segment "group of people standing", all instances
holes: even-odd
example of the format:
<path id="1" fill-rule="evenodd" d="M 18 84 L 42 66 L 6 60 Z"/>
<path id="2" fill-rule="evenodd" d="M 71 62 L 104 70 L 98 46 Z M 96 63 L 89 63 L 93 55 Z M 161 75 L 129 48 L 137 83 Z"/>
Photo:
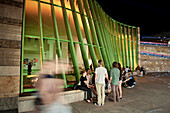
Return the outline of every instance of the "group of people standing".
<path id="1" fill-rule="evenodd" d="M 105 97 L 105 89 L 109 87 L 107 86 L 111 84 L 112 96 L 111 100 L 114 102 L 119 102 L 122 98 L 122 83 L 127 84 L 125 83 L 130 81 L 130 79 L 129 78 L 125 78 L 124 74 L 126 73 L 125 68 L 123 71 L 121 68 L 121 64 L 116 62 L 113 62 L 112 66 L 114 67 L 110 70 L 110 78 L 108 75 L 107 69 L 101 64 L 103 64 L 102 60 L 99 60 L 98 62 L 98 66 L 95 70 L 95 73 L 93 77 L 91 75 L 91 71 L 92 70 L 88 69 L 85 71 L 83 73 L 80 79 L 80 85 L 79 89 L 86 91 L 87 91 L 87 97 L 86 102 L 91 103 L 89 102 L 93 101 L 92 97 L 92 93 L 90 92 L 94 91 L 93 92 L 97 97 L 97 102 L 93 104 L 95 104 L 97 106 L 102 106 L 104 105 Z"/>

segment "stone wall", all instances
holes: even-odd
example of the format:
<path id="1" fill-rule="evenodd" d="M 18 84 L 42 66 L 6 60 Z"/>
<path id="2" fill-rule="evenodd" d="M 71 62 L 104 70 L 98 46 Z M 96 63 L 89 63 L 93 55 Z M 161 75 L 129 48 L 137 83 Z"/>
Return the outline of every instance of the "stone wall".
<path id="1" fill-rule="evenodd" d="M 20 86 L 20 60 L 21 42 L 22 22 L 22 16 L 23 0 L 0 0 L 0 113 L 3 112 L 3 113 L 18 112 L 18 101 Z"/>
<path id="2" fill-rule="evenodd" d="M 161 57 L 155 56 L 145 55 L 141 55 L 140 58 L 141 66 L 143 66 L 150 72 L 166 72 L 170 71 L 170 58 Z M 170 55 L 169 52 L 170 54 L 170 47 L 166 46 L 146 45 L 142 45 L 141 43 L 140 47 L 140 51 L 146 51 L 148 52 L 161 54 L 166 55 Z"/>

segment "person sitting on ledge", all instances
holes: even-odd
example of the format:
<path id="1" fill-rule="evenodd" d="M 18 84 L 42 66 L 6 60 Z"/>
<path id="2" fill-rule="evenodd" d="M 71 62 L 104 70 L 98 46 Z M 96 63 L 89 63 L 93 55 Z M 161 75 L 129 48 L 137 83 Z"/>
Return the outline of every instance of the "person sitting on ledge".
<path id="1" fill-rule="evenodd" d="M 87 76 L 87 72 L 85 71 L 83 71 L 83 73 L 80 79 L 81 84 L 79 88 L 80 90 L 87 91 L 87 98 L 86 102 L 90 103 L 92 101 L 92 97 L 91 88 L 90 90 L 91 85 L 89 85 L 89 82 Z"/>
<path id="2" fill-rule="evenodd" d="M 89 86 L 94 94 L 97 96 L 96 87 L 95 88 L 95 83 L 93 83 L 93 81 L 94 77 L 91 76 L 91 71 L 88 67 L 86 70 L 87 75 L 87 79 Z M 96 75 L 92 75 L 94 76 Z"/>

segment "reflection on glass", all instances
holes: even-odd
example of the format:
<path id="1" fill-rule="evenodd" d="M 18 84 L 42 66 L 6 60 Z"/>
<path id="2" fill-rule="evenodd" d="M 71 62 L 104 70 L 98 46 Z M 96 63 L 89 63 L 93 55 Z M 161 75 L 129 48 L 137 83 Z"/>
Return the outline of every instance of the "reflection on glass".
<path id="1" fill-rule="evenodd" d="M 57 5 L 61 6 L 61 1 L 59 0 L 53 0 L 53 2 L 56 6 Z"/>
<path id="2" fill-rule="evenodd" d="M 66 32 L 65 24 L 64 21 L 62 8 L 58 7 L 55 6 L 54 9 L 55 9 L 55 13 L 56 17 L 58 30 L 60 38 L 59 36 L 60 39 L 68 40 Z"/>
<path id="3" fill-rule="evenodd" d="M 78 39 L 76 30 L 73 17 L 72 12 L 73 11 L 66 10 L 67 12 L 67 14 L 70 26 L 73 40 L 74 41 L 78 42 Z"/>
<path id="4" fill-rule="evenodd" d="M 50 0 L 40 0 L 42 1 L 50 3 Z"/>
<path id="5" fill-rule="evenodd" d="M 126 39 L 126 53 L 127 65 L 129 65 L 129 61 L 128 48 L 128 44 L 127 31 L 127 27 L 125 27 L 125 33 L 126 37 L 125 35 Z"/>
<path id="6" fill-rule="evenodd" d="M 83 72 L 81 71 L 85 70 L 84 64 L 81 51 L 80 46 L 79 44 L 74 44 L 76 54 L 77 58 L 77 60 L 79 68 L 79 72 Z"/>
<path id="7" fill-rule="evenodd" d="M 25 38 L 24 45 L 24 57 L 23 68 L 23 72 L 24 78 L 23 76 L 24 82 L 24 89 L 27 88 L 32 88 L 35 86 L 34 82 L 35 84 L 34 80 L 35 82 L 36 78 L 29 77 L 31 76 L 35 76 L 37 71 L 39 71 L 41 68 L 41 63 L 40 48 L 40 40 L 35 38 Z"/>
<path id="8" fill-rule="evenodd" d="M 100 57 L 98 52 L 97 47 L 94 47 L 95 53 L 98 61 L 99 59 L 100 61 Z"/>
<path id="9" fill-rule="evenodd" d="M 41 3 L 41 9 L 42 21 L 43 33 L 44 37 L 47 37 L 54 38 L 54 29 L 52 15 L 51 10 L 51 6 L 50 5 Z"/>
<path id="10" fill-rule="evenodd" d="M 93 64 L 89 50 L 89 49 L 88 45 L 85 45 L 86 53 L 88 57 L 88 61 L 91 68 L 92 66 L 93 71 L 94 69 Z"/>
<path id="11" fill-rule="evenodd" d="M 90 13 L 90 17 L 92 18 L 91 10 L 89 5 L 88 0 L 86 0 L 88 8 Z"/>
<path id="12" fill-rule="evenodd" d="M 25 35 L 39 36 L 39 25 L 38 21 L 39 23 L 38 12 L 38 3 L 35 1 L 30 0 L 26 0 L 25 13 Z"/>
<path id="13" fill-rule="evenodd" d="M 70 2 L 70 0 L 64 0 L 65 4 L 65 7 L 69 9 L 71 9 Z"/>
<path id="14" fill-rule="evenodd" d="M 73 65 L 70 51 L 69 44 L 68 42 L 61 42 L 60 44 L 62 52 L 62 54 L 64 62 L 62 62 L 68 66 L 64 67 L 69 69 L 68 70 L 68 73 L 66 75 L 67 84 L 69 85 L 73 85 L 75 83 L 76 79 L 74 73 L 74 69 Z M 71 66 L 71 68 L 69 68 L 67 67 Z"/>
<path id="15" fill-rule="evenodd" d="M 134 62 L 134 67 L 137 67 L 136 56 L 136 48 L 135 50 L 136 46 L 136 44 L 135 40 L 136 42 L 135 29 L 133 29 L 133 50 Z"/>
<path id="16" fill-rule="evenodd" d="M 132 52 L 131 41 L 131 28 L 129 28 L 129 41 L 130 45 L 129 43 L 130 47 L 129 46 L 130 50 L 130 63 L 132 67 L 132 58 L 131 60 L 132 56 Z"/>
<path id="17" fill-rule="evenodd" d="M 56 58 L 56 54 L 57 56 L 56 51 L 56 44 L 55 40 L 44 40 L 44 54 L 45 60 L 55 60 Z"/>
<path id="18" fill-rule="evenodd" d="M 89 18 L 85 17 L 87 26 L 89 31 L 92 42 L 93 46 L 94 45 L 94 41 L 92 36 L 91 31 L 89 24 L 88 19 Z"/>
<path id="19" fill-rule="evenodd" d="M 87 38 L 86 37 L 84 30 L 83 23 L 82 22 L 81 15 L 77 13 L 77 16 L 80 27 L 82 34 L 83 38 Z"/>

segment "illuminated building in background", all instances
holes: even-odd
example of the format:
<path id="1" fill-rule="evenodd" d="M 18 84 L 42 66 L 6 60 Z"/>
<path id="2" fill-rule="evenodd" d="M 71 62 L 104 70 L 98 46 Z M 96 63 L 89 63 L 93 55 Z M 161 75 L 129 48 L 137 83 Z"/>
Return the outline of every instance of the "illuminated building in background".
<path id="1" fill-rule="evenodd" d="M 22 49 L 21 72 L 21 93 L 34 91 L 36 90 L 32 82 L 32 76 L 36 77 L 36 72 L 42 68 L 42 62 L 46 60 L 64 59 L 64 63 L 73 66 L 66 75 L 65 73 L 57 76 L 65 79 L 65 87 L 72 87 L 76 80 L 78 82 L 81 75 L 81 71 L 91 67 L 89 66 L 93 64 L 93 71 L 98 65 L 96 60 L 103 59 L 104 65 L 108 71 L 112 68 L 113 60 L 121 63 L 122 67 L 130 66 L 133 70 L 137 67 L 138 61 L 138 30 L 136 27 L 127 25 L 119 22 L 113 19 L 106 14 L 100 6 L 95 0 L 34 0 L 26 0 L 24 6 L 23 22 L 22 43 Z M 28 75 L 28 63 L 32 61 L 31 75 Z"/>
<path id="2" fill-rule="evenodd" d="M 98 66 L 97 61 L 102 58 L 104 65 L 109 72 L 112 67 L 112 63 L 116 61 L 121 63 L 123 67 L 129 66 L 134 69 L 138 64 L 138 49 L 140 44 L 139 35 L 139 28 L 121 23 L 107 15 L 95 0 L 1 0 L 0 3 L 0 71 L 0 82 L 1 86 L 0 99 L 1 104 L 0 111 L 9 112 L 28 111 L 33 109 L 28 105 L 33 105 L 34 98 L 30 95 L 36 90 L 35 85 L 38 76 L 37 72 L 43 67 L 43 61 L 50 60 L 56 60 L 63 59 L 63 63 L 72 67 L 68 73 L 60 73 L 62 74 L 55 77 L 64 79 L 65 83 L 65 88 L 72 87 L 75 82 L 78 82 L 81 75 L 81 71 L 91 67 L 92 64 L 93 71 Z M 75 95 L 80 95 L 76 91 Z"/>

